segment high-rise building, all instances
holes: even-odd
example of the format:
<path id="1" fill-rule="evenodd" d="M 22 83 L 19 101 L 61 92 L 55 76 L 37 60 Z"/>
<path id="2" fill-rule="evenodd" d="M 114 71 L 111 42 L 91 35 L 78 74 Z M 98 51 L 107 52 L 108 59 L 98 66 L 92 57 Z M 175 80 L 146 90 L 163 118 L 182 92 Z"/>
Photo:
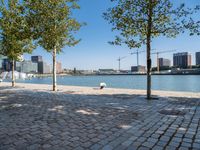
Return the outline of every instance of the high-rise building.
<path id="1" fill-rule="evenodd" d="M 37 68 L 38 68 L 37 72 L 41 74 L 43 74 L 45 72 L 44 69 L 46 67 L 43 67 L 47 64 L 43 62 L 43 60 L 42 56 L 38 55 L 39 56 L 31 56 L 31 60 L 33 63 L 37 63 Z"/>
<path id="2" fill-rule="evenodd" d="M 7 59 L 5 58 L 7 57 L 0 55 L 0 71 L 4 70 L 3 69 L 3 63 L 4 59 Z"/>
<path id="3" fill-rule="evenodd" d="M 191 66 L 192 61 L 191 57 L 192 58 L 191 54 L 187 53 L 189 52 L 184 52 L 182 53 L 175 53 L 173 56 L 173 65 L 174 67 L 185 68 L 189 68 L 187 67 Z"/>
<path id="4" fill-rule="evenodd" d="M 38 71 L 38 64 L 31 61 L 24 61 L 20 63 L 21 65 L 20 64 L 21 68 L 21 72 L 26 73 L 37 73 Z"/>
<path id="5" fill-rule="evenodd" d="M 3 59 L 2 64 L 2 70 L 5 71 L 12 71 L 12 65 L 13 67 L 12 63 L 13 62 L 8 59 L 8 58 L 4 58 L 6 59 Z M 14 69 L 16 69 L 16 62 L 14 62 Z"/>
<path id="6" fill-rule="evenodd" d="M 57 62 L 56 65 L 56 71 L 57 73 L 61 73 L 62 71 L 62 64 L 59 62 Z"/>
<path id="7" fill-rule="evenodd" d="M 163 58 L 159 58 L 159 66 L 162 67 L 167 67 L 171 66 L 171 61 L 168 59 Z"/>
<path id="8" fill-rule="evenodd" d="M 196 65 L 200 65 L 200 52 L 196 52 Z"/>
<path id="9" fill-rule="evenodd" d="M 35 63 L 42 62 L 43 61 L 42 56 L 31 56 L 31 61 Z"/>
<path id="10" fill-rule="evenodd" d="M 43 74 L 47 74 L 51 73 L 51 70 L 50 65 L 49 65 L 46 63 L 42 61 L 43 62 L 38 62 L 38 73 Z"/>

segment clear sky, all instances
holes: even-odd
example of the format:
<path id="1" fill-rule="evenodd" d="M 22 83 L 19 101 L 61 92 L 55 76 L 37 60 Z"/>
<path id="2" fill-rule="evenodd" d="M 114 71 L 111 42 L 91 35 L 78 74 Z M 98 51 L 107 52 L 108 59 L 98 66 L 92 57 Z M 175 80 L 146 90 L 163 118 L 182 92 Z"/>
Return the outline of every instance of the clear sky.
<path id="1" fill-rule="evenodd" d="M 117 58 L 120 56 L 129 56 L 122 61 L 121 62 L 121 69 L 130 69 L 131 65 L 136 65 L 136 55 L 131 55 L 128 53 L 135 51 L 135 49 L 131 50 L 125 46 L 121 46 L 123 47 L 109 45 L 108 42 L 113 40 L 115 35 L 111 30 L 111 25 L 107 24 L 109 23 L 103 19 L 102 14 L 107 8 L 112 7 L 112 3 L 108 0 L 80 0 L 79 5 L 80 3 L 81 9 L 75 13 L 77 19 L 81 22 L 86 22 L 87 24 L 78 32 L 77 37 L 81 38 L 82 40 L 77 46 L 73 47 L 65 47 L 63 50 L 64 52 L 60 54 L 56 59 L 62 63 L 63 68 L 73 69 L 75 67 L 78 69 L 88 69 L 111 68 L 118 69 L 118 63 Z M 178 53 L 179 52 L 189 51 L 192 55 L 192 60 L 194 65 L 195 59 L 195 52 L 200 51 L 200 37 L 194 36 L 188 36 L 187 34 L 183 34 L 174 39 L 170 39 L 162 37 L 157 38 L 153 40 L 152 47 L 159 51 L 176 49 Z M 33 53 L 32 55 L 42 55 L 44 60 L 50 64 L 52 64 L 52 59 L 51 55 L 41 48 L 39 46 Z M 178 4 L 185 1 L 188 6 L 194 6 L 194 4 L 198 4 L 200 0 L 171 0 Z M 146 65 L 146 53 L 142 53 L 139 58 L 140 58 L 140 65 Z M 166 53 L 159 56 L 161 57 L 168 58 L 172 60 L 173 53 Z M 153 66 L 157 65 L 156 64 L 156 56 L 152 54 Z M 30 59 L 30 55 L 25 55 L 25 59 Z M 139 49 L 141 50 L 145 50 L 144 46 Z M 194 16 L 197 18 L 200 20 L 200 16 Z"/>

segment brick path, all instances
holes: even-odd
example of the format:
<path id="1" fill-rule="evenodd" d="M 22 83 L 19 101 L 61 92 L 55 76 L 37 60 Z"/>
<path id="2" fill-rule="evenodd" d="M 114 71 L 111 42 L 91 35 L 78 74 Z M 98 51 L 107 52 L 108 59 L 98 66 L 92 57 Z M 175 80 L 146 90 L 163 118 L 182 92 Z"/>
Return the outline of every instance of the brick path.
<path id="1" fill-rule="evenodd" d="M 147 101 L 144 96 L 136 95 L 76 95 L 63 93 L 39 92 L 35 92 L 27 90 L 23 90 L 18 88 L 12 89 L 0 89 L 0 150 L 36 150 L 40 149 L 57 150 L 67 150 L 74 149 L 78 150 L 85 149 L 98 150 L 96 149 L 111 150 L 133 150 L 137 149 L 141 150 L 152 149 L 158 150 L 163 149 L 167 149 L 171 150 L 176 149 L 184 150 L 189 149 L 200 150 L 200 99 L 180 98 L 160 98 L 157 100 Z"/>

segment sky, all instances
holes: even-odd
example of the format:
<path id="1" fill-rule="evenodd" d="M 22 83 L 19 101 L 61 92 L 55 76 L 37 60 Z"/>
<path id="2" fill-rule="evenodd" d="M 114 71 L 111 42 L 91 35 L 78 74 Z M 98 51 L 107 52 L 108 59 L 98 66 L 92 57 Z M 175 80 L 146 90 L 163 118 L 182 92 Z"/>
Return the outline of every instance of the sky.
<path id="1" fill-rule="evenodd" d="M 61 62 L 63 68 L 71 69 L 75 68 L 79 70 L 95 70 L 109 68 L 118 69 L 118 63 L 117 59 L 120 57 L 127 56 L 126 58 L 121 61 L 121 69 L 128 70 L 133 66 L 137 64 L 136 55 L 130 55 L 130 53 L 136 51 L 136 49 L 131 50 L 125 46 L 115 46 L 108 44 L 108 41 L 112 41 L 116 34 L 111 31 L 112 26 L 108 24 L 108 22 L 103 19 L 102 15 L 108 8 L 113 6 L 113 3 L 110 2 L 110 0 L 80 0 L 79 3 L 81 9 L 75 12 L 75 16 L 78 21 L 87 23 L 88 24 L 80 29 L 76 36 L 82 39 L 80 43 L 74 47 L 67 47 L 63 48 L 63 52 L 57 56 L 57 61 Z M 195 52 L 200 51 L 200 36 L 189 36 L 186 34 L 182 34 L 174 38 L 168 39 L 170 38 L 160 37 L 152 40 L 152 47 L 155 51 L 176 50 L 176 52 L 184 52 L 186 51 L 192 53 L 192 63 L 195 64 Z M 52 58 L 51 54 L 46 52 L 45 50 L 39 47 L 30 55 L 26 54 L 24 57 L 28 60 L 30 59 L 31 55 L 39 55 L 43 56 L 43 60 L 52 65 Z M 186 1 L 187 6 L 193 6 L 199 3 L 199 0 L 172 0 L 176 5 Z M 146 65 L 146 53 L 141 53 L 139 56 L 139 65 Z M 162 53 L 159 57 L 167 58 L 172 60 L 173 56 L 173 52 L 171 53 Z M 153 66 L 156 66 L 156 55 L 152 55 Z M 141 50 L 145 50 L 145 45 L 138 49 Z M 200 16 L 195 16 L 196 18 L 200 18 Z"/>

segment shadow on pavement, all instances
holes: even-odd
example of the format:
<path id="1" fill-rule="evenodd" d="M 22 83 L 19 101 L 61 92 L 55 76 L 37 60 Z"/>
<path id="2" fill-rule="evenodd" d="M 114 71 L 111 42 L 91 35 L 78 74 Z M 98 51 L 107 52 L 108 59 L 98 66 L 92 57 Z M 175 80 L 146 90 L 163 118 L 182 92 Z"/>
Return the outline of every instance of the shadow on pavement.
<path id="1" fill-rule="evenodd" d="M 193 109 L 200 106 L 200 99 L 182 98 L 170 97 L 172 98 L 159 98 L 159 100 L 153 100 L 149 101 L 142 95 L 112 94 L 114 95 L 77 95 L 72 92 L 56 94 L 58 93 L 40 92 L 18 93 L 15 91 L 9 94 L 1 92 L 0 97 L 0 149 L 5 149 L 12 148 L 18 149 L 29 148 L 38 149 L 49 148 L 54 149 L 63 147 L 69 149 L 74 149 L 81 146 L 84 149 L 88 149 L 97 144 L 102 147 L 111 142 L 119 138 L 122 142 L 135 135 L 137 141 L 140 136 L 133 127 L 142 127 L 139 129 L 145 133 L 152 128 L 152 132 L 155 126 L 160 122 L 166 123 L 167 120 L 173 119 L 171 116 L 176 118 L 183 117 L 189 113 Z M 178 115 L 173 111 L 172 115 L 169 111 L 166 113 L 161 113 L 158 111 L 166 110 L 176 110 L 184 111 L 184 114 Z M 12 87 L 0 87 L 0 90 L 8 90 L 12 91 Z M 118 146 L 117 143 L 113 143 L 113 148 Z"/>

